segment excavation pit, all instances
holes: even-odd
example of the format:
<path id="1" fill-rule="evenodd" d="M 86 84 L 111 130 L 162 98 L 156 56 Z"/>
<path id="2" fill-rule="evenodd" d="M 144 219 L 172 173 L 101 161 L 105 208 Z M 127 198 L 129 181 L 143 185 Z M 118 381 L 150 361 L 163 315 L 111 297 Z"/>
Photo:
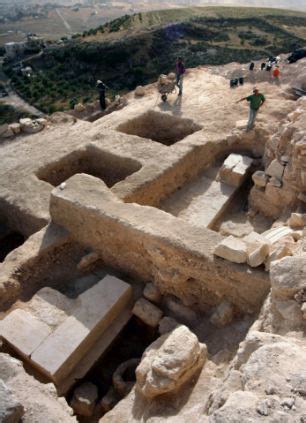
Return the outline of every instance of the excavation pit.
<path id="1" fill-rule="evenodd" d="M 136 135 L 140 137 L 152 140 L 165 145 L 170 146 L 190 135 L 202 129 L 202 127 L 190 119 L 180 118 L 167 114 L 153 111 L 149 111 L 136 118 L 132 119 L 116 127 L 118 131 L 129 135 Z"/>
<path id="2" fill-rule="evenodd" d="M 25 240 L 25 237 L 20 233 L 16 231 L 11 230 L 6 224 L 0 223 L 0 263 L 3 262 L 8 254 L 23 244 Z"/>
<path id="3" fill-rule="evenodd" d="M 40 179 L 54 186 L 57 186 L 68 179 L 75 174 L 80 173 L 85 173 L 97 177 L 102 180 L 109 188 L 141 169 L 141 164 L 134 159 L 120 157 L 107 152 L 102 151 L 98 149 L 93 148 L 88 150 L 74 152 L 56 161 L 52 162 L 37 171 L 36 176 Z"/>

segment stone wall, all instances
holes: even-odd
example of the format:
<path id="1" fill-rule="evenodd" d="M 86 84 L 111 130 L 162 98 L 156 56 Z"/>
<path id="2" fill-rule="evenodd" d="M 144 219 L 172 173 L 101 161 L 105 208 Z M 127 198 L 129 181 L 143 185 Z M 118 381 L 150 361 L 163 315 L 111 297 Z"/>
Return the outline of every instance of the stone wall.
<path id="1" fill-rule="evenodd" d="M 203 310 L 220 303 L 225 299 L 231 302 L 242 312 L 253 312 L 259 308 L 269 289 L 269 280 L 263 271 L 254 271 L 242 266 L 228 263 L 213 256 L 214 247 L 224 238 L 220 234 L 208 230 L 196 228 L 160 210 L 151 207 L 122 203 L 99 179 L 86 175 L 75 175 L 67 181 L 64 190 L 57 188 L 52 191 L 50 206 L 50 213 L 53 221 L 67 229 L 75 239 L 85 245 L 89 245 L 97 249 L 105 264 L 144 281 L 154 281 L 163 294 L 172 294 L 178 297 L 187 305 Z"/>

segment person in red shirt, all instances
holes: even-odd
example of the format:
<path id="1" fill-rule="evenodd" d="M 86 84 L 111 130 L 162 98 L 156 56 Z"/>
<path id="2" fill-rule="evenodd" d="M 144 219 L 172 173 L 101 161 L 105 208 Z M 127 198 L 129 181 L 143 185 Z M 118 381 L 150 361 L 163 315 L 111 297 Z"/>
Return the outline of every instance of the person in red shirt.
<path id="1" fill-rule="evenodd" d="M 273 71 L 273 77 L 277 80 L 279 80 L 280 72 L 279 68 L 280 67 L 276 66 Z"/>

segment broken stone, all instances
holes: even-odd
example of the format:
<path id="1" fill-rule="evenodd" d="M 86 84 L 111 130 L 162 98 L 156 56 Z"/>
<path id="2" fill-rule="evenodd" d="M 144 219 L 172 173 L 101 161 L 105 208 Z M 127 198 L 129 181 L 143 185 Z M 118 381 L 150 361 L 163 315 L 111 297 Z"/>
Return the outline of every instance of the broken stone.
<path id="1" fill-rule="evenodd" d="M 132 373 L 134 374 L 136 367 L 140 364 L 140 359 L 134 358 L 121 363 L 115 371 L 113 375 L 112 380 L 114 388 L 122 398 L 123 397 L 127 396 L 133 387 L 135 383 L 134 377 L 132 380 L 127 380 L 127 374 Z"/>
<path id="2" fill-rule="evenodd" d="M 166 333 L 171 332 L 178 326 L 180 325 L 176 320 L 170 317 L 166 316 L 162 318 L 159 323 L 159 328 L 158 328 L 160 335 L 162 335 Z"/>
<path id="3" fill-rule="evenodd" d="M 134 93 L 135 95 L 135 97 L 141 97 L 145 95 L 145 88 L 142 86 L 137 86 Z"/>
<path id="4" fill-rule="evenodd" d="M 282 238 L 287 235 L 291 234 L 293 231 L 292 229 L 287 226 L 282 226 L 274 228 L 273 228 L 261 234 L 263 237 L 267 239 L 267 241 L 273 244 L 277 242 Z"/>
<path id="5" fill-rule="evenodd" d="M 21 127 L 20 123 L 13 123 L 9 125 L 9 127 L 13 132 L 15 135 L 20 133 L 21 129 Z"/>
<path id="6" fill-rule="evenodd" d="M 78 264 L 78 266 L 77 266 L 79 270 L 83 270 L 86 269 L 96 262 L 98 259 L 99 261 L 99 255 L 97 252 L 93 251 L 88 254 L 82 257 L 82 258 Z"/>
<path id="7" fill-rule="evenodd" d="M 220 170 L 217 178 L 223 182 L 231 186 L 238 187 L 242 184 L 253 162 L 253 159 L 249 157 L 236 154 L 230 154 L 224 162 Z"/>
<path id="8" fill-rule="evenodd" d="M 266 170 L 265 173 L 269 176 L 274 177 L 280 180 L 282 179 L 283 174 L 284 170 L 284 166 L 276 159 L 274 159 L 270 164 Z"/>
<path id="9" fill-rule="evenodd" d="M 217 307 L 210 319 L 210 321 L 214 326 L 219 327 L 223 327 L 231 323 L 233 318 L 233 308 L 231 304 L 227 302 L 223 302 L 218 306 Z"/>
<path id="10" fill-rule="evenodd" d="M 163 313 L 160 309 L 150 302 L 143 298 L 140 298 L 135 304 L 132 313 L 136 316 L 146 324 L 152 327 L 154 327 L 158 326 L 158 324 L 163 314 Z"/>
<path id="11" fill-rule="evenodd" d="M 19 422 L 21 418 L 24 413 L 24 409 L 21 403 L 17 400 L 15 396 L 12 392 L 0 378 L 0 422 L 5 423 L 10 423 Z"/>
<path id="12" fill-rule="evenodd" d="M 288 407 L 286 408 L 290 409 L 294 406 L 295 402 L 295 399 L 290 397 L 289 398 L 285 398 L 281 401 L 281 405 L 284 407 Z"/>
<path id="13" fill-rule="evenodd" d="M 235 263 L 245 263 L 247 259 L 247 247 L 245 242 L 232 236 L 229 236 L 220 242 L 215 249 L 214 254 L 217 256 L 225 259 Z"/>
<path id="14" fill-rule="evenodd" d="M 37 118 L 36 121 L 37 122 L 40 124 L 42 124 L 44 127 L 47 126 L 48 122 L 48 120 L 44 118 Z"/>
<path id="15" fill-rule="evenodd" d="M 96 401 L 98 397 L 98 389 L 93 383 L 87 382 L 79 386 L 74 390 L 73 397 L 70 404 L 76 414 L 83 416 L 88 416 L 89 418 L 93 414 L 95 406 Z"/>
<path id="16" fill-rule="evenodd" d="M 297 228 L 304 228 L 306 224 L 306 214 L 296 213 L 291 213 L 291 215 L 289 219 L 288 220 L 288 224 L 290 227 Z"/>
<path id="17" fill-rule="evenodd" d="M 257 233 L 253 231 L 243 239 L 247 246 L 247 263 L 252 267 L 256 267 L 262 264 L 265 260 L 269 252 L 270 245 L 268 241 L 264 237 Z"/>
<path id="18" fill-rule="evenodd" d="M 207 358 L 207 349 L 205 344 L 200 344 L 196 336 L 185 326 L 179 326 L 170 334 L 166 334 L 160 337 L 147 348 L 144 353 L 141 362 L 136 370 L 136 389 L 142 393 L 146 398 L 153 398 L 159 395 L 175 390 L 192 377 L 196 371 L 202 368 Z"/>
<path id="19" fill-rule="evenodd" d="M 252 179 L 256 187 L 260 188 L 264 188 L 266 186 L 268 179 L 268 178 L 264 171 L 257 171 L 252 174 Z"/>
<path id="20" fill-rule="evenodd" d="M 84 112 L 86 108 L 85 107 L 83 104 L 79 103 L 74 106 L 74 110 L 78 113 L 80 113 Z"/>
<path id="21" fill-rule="evenodd" d="M 147 283 L 144 289 L 143 294 L 143 295 L 147 300 L 158 303 L 159 302 L 161 298 L 161 294 L 159 290 L 154 284 L 150 282 L 151 283 Z"/>

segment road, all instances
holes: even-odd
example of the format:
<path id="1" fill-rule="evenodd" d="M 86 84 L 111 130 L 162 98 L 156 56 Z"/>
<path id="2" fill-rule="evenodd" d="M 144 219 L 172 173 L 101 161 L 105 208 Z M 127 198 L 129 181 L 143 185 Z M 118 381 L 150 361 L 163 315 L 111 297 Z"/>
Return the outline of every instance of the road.
<path id="1" fill-rule="evenodd" d="M 66 20 L 61 13 L 59 9 L 55 9 L 57 14 L 62 21 L 66 29 L 70 32 L 72 32 L 72 29 L 68 22 Z"/>

